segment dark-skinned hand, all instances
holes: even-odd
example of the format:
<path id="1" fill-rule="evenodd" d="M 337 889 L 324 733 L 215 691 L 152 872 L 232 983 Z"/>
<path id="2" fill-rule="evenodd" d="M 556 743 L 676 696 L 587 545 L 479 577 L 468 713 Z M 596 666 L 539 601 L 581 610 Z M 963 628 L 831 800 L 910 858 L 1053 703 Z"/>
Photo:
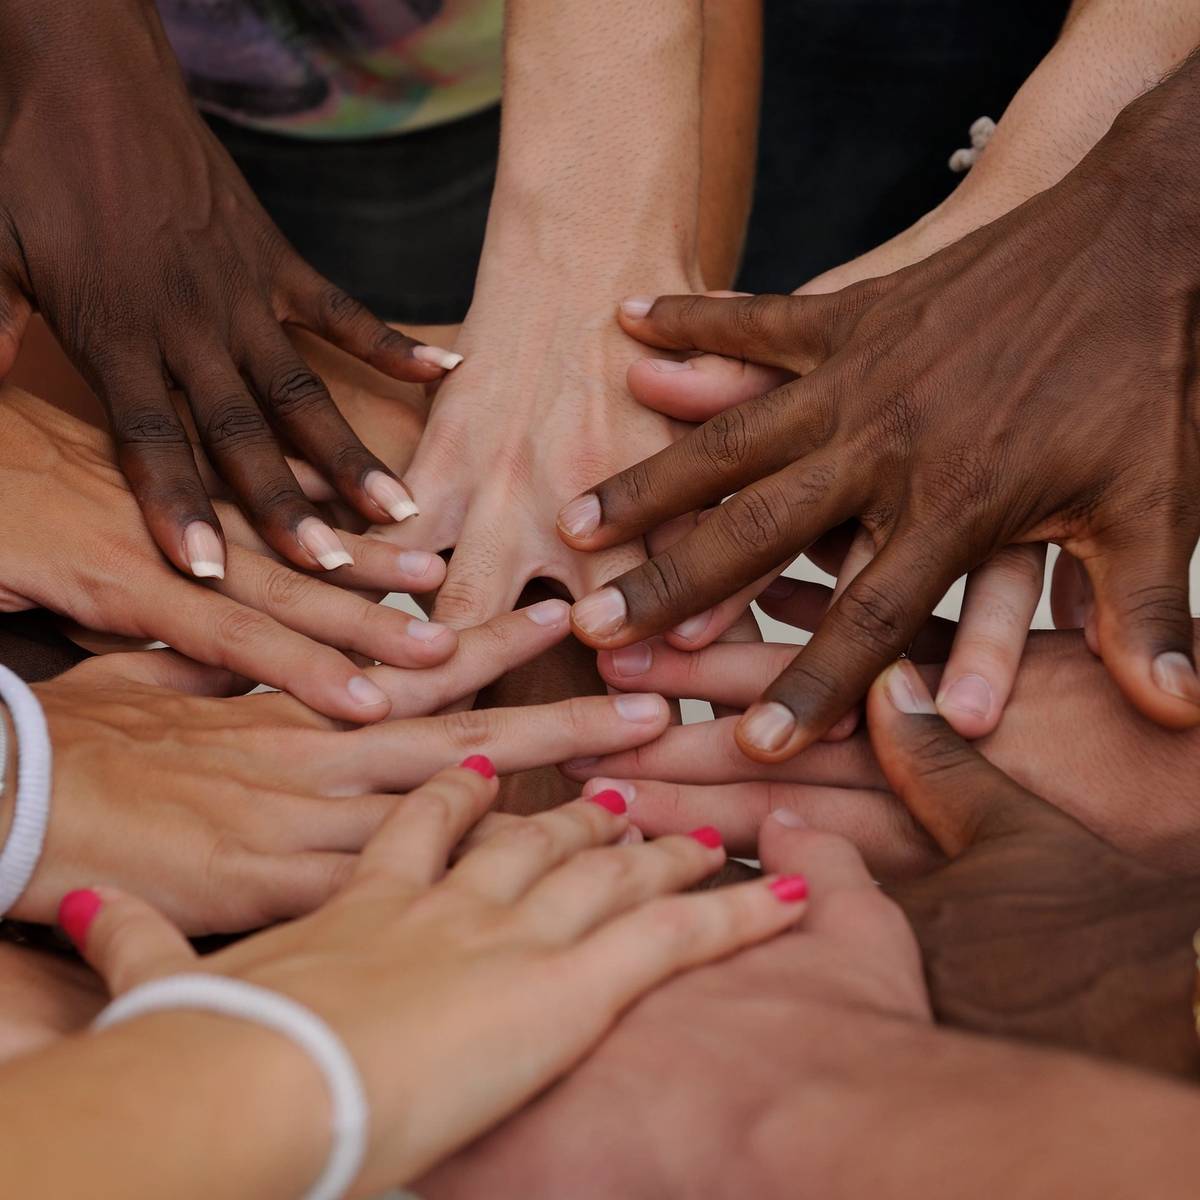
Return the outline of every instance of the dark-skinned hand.
<path id="1" fill-rule="evenodd" d="M 311 463 L 359 513 L 373 521 L 403 520 L 418 510 L 393 473 L 363 445 L 332 401 L 324 384 L 290 345 L 284 325 L 301 325 L 397 379 L 432 382 L 459 358 L 390 329 L 302 262 L 264 212 L 233 163 L 196 111 L 150 0 L 103 0 L 81 5 L 46 5 L 36 0 L 7 0 L 0 9 L 0 380 L 13 365 L 31 309 L 39 310 L 108 412 L 120 461 L 158 546 L 176 567 L 195 576 L 220 576 L 225 560 L 223 531 L 196 468 L 185 429 L 167 395 L 173 384 L 185 394 L 207 455 L 272 549 L 300 567 L 330 569 L 352 561 L 347 550 L 302 493 L 284 458 L 285 448 Z"/>
<path id="2" fill-rule="evenodd" d="M 1200 60 L 1194 61 L 1126 110 L 1094 150 L 1063 180 L 1010 213 L 913 267 L 827 295 L 733 298 L 678 296 L 625 302 L 622 327 L 649 344 L 679 351 L 709 351 L 785 369 L 800 378 L 719 414 L 678 443 L 570 502 L 559 519 L 568 543 L 587 551 L 613 547 L 679 514 L 726 501 L 687 538 L 575 605 L 575 630 L 591 645 L 609 649 L 633 643 L 702 611 L 789 561 L 827 531 L 855 517 L 871 535 L 875 556 L 842 593 L 810 643 L 741 720 L 737 738 L 744 753 L 766 762 L 787 759 L 817 739 L 851 708 L 886 664 L 906 649 L 952 581 L 1009 545 L 1055 540 L 1083 563 L 1094 590 L 1096 640 L 1104 663 L 1132 703 L 1157 723 L 1180 729 L 1200 724 L 1200 680 L 1194 670 L 1187 567 L 1200 531 L 1200 439 L 1194 370 L 1195 186 L 1168 130 L 1194 116 Z"/>

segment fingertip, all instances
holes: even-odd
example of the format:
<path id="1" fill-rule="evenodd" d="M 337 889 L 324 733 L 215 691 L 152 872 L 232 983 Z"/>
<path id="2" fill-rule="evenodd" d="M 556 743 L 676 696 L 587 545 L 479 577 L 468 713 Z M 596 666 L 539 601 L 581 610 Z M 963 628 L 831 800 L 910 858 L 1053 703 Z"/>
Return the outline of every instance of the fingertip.
<path id="1" fill-rule="evenodd" d="M 73 890 L 64 895 L 57 910 L 57 924 L 76 949 L 82 954 L 86 951 L 89 932 L 104 903 L 104 899 L 96 888 L 85 888 Z"/>
<path id="2" fill-rule="evenodd" d="M 193 521 L 186 526 L 182 540 L 182 554 L 192 576 L 197 579 L 211 578 L 221 580 L 225 577 L 226 553 L 223 538 L 215 527 L 204 521 Z"/>
<path id="3" fill-rule="evenodd" d="M 415 342 L 411 350 L 411 357 L 418 362 L 436 367 L 443 373 L 448 373 L 452 371 L 464 361 L 464 356 L 458 352 L 450 351 L 440 347 Z"/>
<path id="4" fill-rule="evenodd" d="M 987 679 L 977 673 L 966 673 L 952 680 L 943 680 L 936 699 L 936 710 L 961 736 L 971 739 L 982 737 L 993 731 L 999 721 L 999 711 L 994 698 L 994 690 Z"/>
<path id="5" fill-rule="evenodd" d="M 756 761 L 770 763 L 784 761 L 800 751 L 807 743 L 800 735 L 797 720 L 791 709 L 778 701 L 759 701 L 746 711 L 735 727 L 735 739 L 743 754 Z"/>

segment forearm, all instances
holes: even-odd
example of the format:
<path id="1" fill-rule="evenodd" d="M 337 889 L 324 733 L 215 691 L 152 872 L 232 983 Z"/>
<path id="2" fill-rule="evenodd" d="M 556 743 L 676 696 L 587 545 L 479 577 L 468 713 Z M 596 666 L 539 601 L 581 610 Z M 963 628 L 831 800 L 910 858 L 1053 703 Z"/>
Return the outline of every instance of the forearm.
<path id="1" fill-rule="evenodd" d="M 477 291 L 486 294 L 496 286 L 510 290 L 516 274 L 594 297 L 607 314 L 622 295 L 654 289 L 659 278 L 700 286 L 698 241 L 703 33 L 703 7 L 694 0 L 628 1 L 600 6 L 587 0 L 509 0 L 506 19 L 505 84 L 500 160 Z"/>
<path id="2" fill-rule="evenodd" d="M 197 1014 L 175 1013 L 141 1019 L 103 1034 L 73 1037 L 0 1068 L 0 1129 L 6 1192 L 15 1196 L 82 1196 L 128 1200 L 207 1200 L 214 1196 L 239 1195 L 283 1199 L 300 1195 L 317 1178 L 328 1149 L 328 1101 L 315 1068 L 301 1051 L 280 1037 L 248 1023 Z"/>

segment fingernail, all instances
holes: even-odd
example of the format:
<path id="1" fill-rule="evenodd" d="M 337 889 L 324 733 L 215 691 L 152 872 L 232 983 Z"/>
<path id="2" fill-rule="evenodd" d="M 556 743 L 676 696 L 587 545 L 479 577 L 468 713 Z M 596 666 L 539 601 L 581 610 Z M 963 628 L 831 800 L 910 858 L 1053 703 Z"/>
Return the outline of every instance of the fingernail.
<path id="1" fill-rule="evenodd" d="M 330 570 L 353 563 L 353 559 L 333 530 L 318 518 L 309 517 L 301 521 L 296 531 L 297 537 L 302 546 L 313 556 L 323 569 Z"/>
<path id="2" fill-rule="evenodd" d="M 769 814 L 771 819 L 788 828 L 800 829 L 809 827 L 807 823 L 796 811 L 787 808 L 775 809 Z"/>
<path id="3" fill-rule="evenodd" d="M 639 296 L 624 299 L 620 305 L 621 311 L 628 317 L 635 319 L 644 318 L 650 311 L 655 301 L 655 297 L 649 296 Z"/>
<path id="4" fill-rule="evenodd" d="M 779 600 L 789 598 L 796 591 L 796 582 L 787 577 L 779 576 L 765 587 L 761 595 L 767 598 Z"/>
<path id="5" fill-rule="evenodd" d="M 558 523 L 563 530 L 574 537 L 585 537 L 593 533 L 600 525 L 602 513 L 600 502 L 597 495 L 589 493 L 573 500 L 563 507 L 559 514 Z"/>
<path id="6" fill-rule="evenodd" d="M 751 745 L 764 751 L 773 752 L 783 747 L 792 737 L 796 729 L 796 718 L 785 705 L 773 701 L 754 705 L 745 713 L 739 728 L 742 738 Z"/>
<path id="7" fill-rule="evenodd" d="M 204 522 L 198 521 L 188 525 L 184 533 L 185 556 L 194 577 L 223 579 L 225 572 L 225 554 L 221 541 L 211 526 Z"/>
<path id="8" fill-rule="evenodd" d="M 415 641 L 425 643 L 431 643 L 445 636 L 449 631 L 446 626 L 432 622 L 414 619 L 409 622 L 408 635 Z"/>
<path id="9" fill-rule="evenodd" d="M 636 789 L 634 783 L 623 780 L 614 780 L 597 777 L 587 782 L 584 787 L 583 794 L 588 797 L 600 792 L 613 791 L 621 795 L 628 807 L 634 802 L 636 795 Z"/>
<path id="10" fill-rule="evenodd" d="M 663 714 L 664 700 L 656 694 L 632 694 L 614 697 L 613 703 L 618 713 L 623 719 L 633 722 L 649 722 L 658 720 Z"/>
<path id="11" fill-rule="evenodd" d="M 598 756 L 586 756 L 563 761 L 562 766 L 563 770 L 580 772 L 588 769 L 600 761 Z"/>
<path id="12" fill-rule="evenodd" d="M 396 560 L 398 570 L 416 582 L 433 573 L 441 559 L 436 555 L 422 551 L 409 550 L 399 553 Z"/>
<path id="13" fill-rule="evenodd" d="M 363 484 L 364 489 L 374 502 L 390 515 L 393 521 L 399 523 L 419 513 L 419 508 L 405 488 L 396 480 L 380 471 L 372 471 L 366 477 Z"/>
<path id="14" fill-rule="evenodd" d="M 545 600 L 529 607 L 524 610 L 525 616 L 536 625 L 548 627 L 564 624 L 569 618 L 570 607 L 566 602 L 558 600 Z"/>
<path id="15" fill-rule="evenodd" d="M 681 361 L 652 358 L 647 360 L 654 370 L 663 373 L 672 373 L 691 370 L 693 366 L 689 360 Z"/>
<path id="16" fill-rule="evenodd" d="M 675 635 L 683 640 L 691 642 L 697 640 L 707 629 L 712 617 L 712 611 L 708 610 L 684 621 L 674 627 L 672 631 Z"/>
<path id="17" fill-rule="evenodd" d="M 434 365 L 448 371 L 452 370 L 463 361 L 463 355 L 435 346 L 421 344 L 414 347 L 412 353 L 414 359 Z"/>
<path id="18" fill-rule="evenodd" d="M 388 703 L 388 697 L 381 689 L 365 676 L 359 675 L 350 679 L 347 685 L 347 691 L 354 703 L 360 706 L 375 706 Z"/>
<path id="19" fill-rule="evenodd" d="M 934 715 L 937 710 L 923 682 L 912 667 L 902 661 L 894 664 L 887 670 L 886 689 L 893 706 L 900 712 L 911 715 Z"/>
<path id="20" fill-rule="evenodd" d="M 92 889 L 79 889 L 67 893 L 60 903 L 57 915 L 57 922 L 76 948 L 82 951 L 86 946 L 88 931 L 102 905 L 101 897 Z"/>
<path id="21" fill-rule="evenodd" d="M 1179 652 L 1166 652 L 1159 655 L 1154 661 L 1152 667 L 1152 678 L 1159 689 L 1169 694 L 1194 704 L 1200 704 L 1200 685 L 1195 670 L 1185 654 Z"/>
<path id="22" fill-rule="evenodd" d="M 780 901 L 787 903 L 795 903 L 806 899 L 808 895 L 808 885 L 804 876 L 798 875 L 790 875 L 777 878 L 768 885 L 770 889 Z"/>
<path id="23" fill-rule="evenodd" d="M 692 831 L 687 835 L 707 848 L 714 849 L 721 848 L 724 842 L 718 830 L 710 826 L 703 826 Z"/>
<path id="24" fill-rule="evenodd" d="M 615 815 L 623 815 L 627 810 L 627 805 L 622 795 L 614 789 L 608 789 L 585 797 L 588 801 L 596 804 Z"/>
<path id="25" fill-rule="evenodd" d="M 482 755 L 473 755 L 468 757 L 460 764 L 461 768 L 472 771 L 489 780 L 496 777 L 496 769 L 489 757 Z"/>
<path id="26" fill-rule="evenodd" d="M 625 831 L 617 841 L 616 845 L 634 845 L 643 843 L 645 839 L 641 830 L 635 826 L 631 825 Z"/>
<path id="27" fill-rule="evenodd" d="M 617 632 L 624 625 L 627 615 L 625 596 L 615 587 L 606 587 L 586 597 L 575 604 L 573 610 L 574 621 L 586 634 L 599 637 L 607 636 Z"/>
<path id="28" fill-rule="evenodd" d="M 947 688 L 942 691 L 937 700 L 937 709 L 948 708 L 979 716 L 986 716 L 990 711 L 992 700 L 992 693 L 989 683 L 982 677 L 972 673 L 959 678 Z"/>
<path id="29" fill-rule="evenodd" d="M 634 644 L 609 652 L 612 670 L 615 675 L 626 678 L 643 674 L 650 669 L 653 659 L 653 653 L 650 646 L 644 642 Z"/>

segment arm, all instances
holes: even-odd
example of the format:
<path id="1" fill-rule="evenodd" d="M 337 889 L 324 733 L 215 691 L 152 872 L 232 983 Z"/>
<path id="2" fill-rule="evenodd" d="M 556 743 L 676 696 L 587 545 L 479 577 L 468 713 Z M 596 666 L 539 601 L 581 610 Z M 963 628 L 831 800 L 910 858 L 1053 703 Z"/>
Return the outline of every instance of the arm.
<path id="1" fill-rule="evenodd" d="M 637 347 L 612 325 L 613 304 L 629 289 L 644 291 L 666 278 L 691 287 L 728 280 L 740 240 L 753 139 L 732 141 L 703 112 L 703 96 L 719 87 L 732 95 L 737 128 L 745 133 L 756 107 L 756 22 L 739 18 L 747 0 L 720 6 L 743 35 L 706 44 L 704 7 L 694 0 L 597 6 L 583 1 L 517 0 L 508 5 L 504 110 L 499 167 L 475 298 L 456 346 L 467 359 L 438 394 L 425 435 L 406 480 L 421 506 L 421 516 L 387 533 L 401 544 L 456 551 L 436 616 L 461 627 L 511 605 L 531 577 L 549 576 L 580 596 L 591 578 L 635 554 L 632 548 L 593 564 L 565 550 L 553 536 L 554 503 L 571 495 L 576 481 L 598 479 L 612 462 L 628 463 L 668 443 L 676 435 L 672 423 L 630 402 L 623 380 Z M 711 184 L 701 185 L 703 145 L 712 148 Z M 707 224 L 701 246 L 701 194 Z M 726 277 L 705 281 L 705 269 Z"/>

